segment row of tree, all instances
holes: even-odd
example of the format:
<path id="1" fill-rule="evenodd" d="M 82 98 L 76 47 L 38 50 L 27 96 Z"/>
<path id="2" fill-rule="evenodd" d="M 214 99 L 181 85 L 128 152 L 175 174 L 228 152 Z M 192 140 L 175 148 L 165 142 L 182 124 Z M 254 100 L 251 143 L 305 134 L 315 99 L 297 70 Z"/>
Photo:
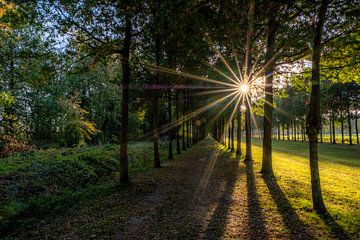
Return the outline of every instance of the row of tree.
<path id="1" fill-rule="evenodd" d="M 288 123 L 292 120 L 300 120 L 296 113 L 287 118 L 273 113 L 274 101 L 277 91 L 288 91 L 288 98 L 275 98 L 275 103 L 286 113 L 297 107 L 303 107 L 302 119 L 307 116 L 306 127 L 311 151 L 310 157 L 314 208 L 321 213 L 325 210 L 321 195 L 317 150 L 318 134 L 321 128 L 321 116 L 335 116 L 355 108 L 342 101 L 353 97 L 341 95 L 336 109 L 329 97 L 328 107 L 320 108 L 320 73 L 324 76 L 323 80 L 330 78 L 329 91 L 333 91 L 336 82 L 359 82 L 359 75 L 356 43 L 358 39 L 355 2 L 346 0 L 336 1 L 266 1 L 244 0 L 228 1 L 142 0 L 100 1 L 42 0 L 21 2 L 0 0 L 0 7 L 0 78 L 1 148 L 4 153 L 9 145 L 25 147 L 34 144 L 41 146 L 49 144 L 75 146 L 82 142 L 95 144 L 111 142 L 120 144 L 120 181 L 129 182 L 127 147 L 129 140 L 152 139 L 154 146 L 154 167 L 160 167 L 159 138 L 168 138 L 169 148 L 168 158 L 172 158 L 174 141 L 178 153 L 205 137 L 206 131 L 212 128 L 213 134 L 219 141 L 224 141 L 225 129 L 233 140 L 236 125 L 241 126 L 241 110 L 223 111 L 238 106 L 231 102 L 231 96 L 240 97 L 237 93 L 240 82 L 248 86 L 250 91 L 240 95 L 245 109 L 244 125 L 246 144 L 245 160 L 251 161 L 251 124 L 252 114 L 260 105 L 263 109 L 259 115 L 263 115 L 263 174 L 272 174 L 272 131 L 278 119 Z M 313 63 L 307 74 L 293 74 L 298 81 L 290 81 L 291 76 L 284 77 L 284 70 L 303 60 Z M 291 91 L 301 81 L 308 90 L 308 105 L 294 102 Z M 263 92 L 255 96 L 254 83 L 264 78 L 265 82 L 261 86 Z M 239 145 L 242 130 L 238 127 L 237 136 Z M 290 83 L 284 85 L 283 80 Z"/>

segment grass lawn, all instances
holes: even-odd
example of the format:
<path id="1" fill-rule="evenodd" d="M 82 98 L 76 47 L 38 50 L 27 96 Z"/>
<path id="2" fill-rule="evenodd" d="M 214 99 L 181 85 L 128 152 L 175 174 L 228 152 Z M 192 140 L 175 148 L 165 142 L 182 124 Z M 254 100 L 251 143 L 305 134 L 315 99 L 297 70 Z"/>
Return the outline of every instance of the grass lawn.
<path id="1" fill-rule="evenodd" d="M 360 239 L 360 145 L 349 146 L 345 145 L 319 144 L 319 151 L 320 163 L 319 161 L 322 192 L 330 216 L 326 217 L 321 217 L 312 210 L 309 162 L 308 157 L 308 143 L 301 142 L 281 141 L 273 140 L 273 165 L 276 178 L 276 181 L 270 183 L 261 177 L 257 177 L 258 192 L 261 193 L 260 201 L 265 213 L 270 216 L 274 211 L 289 214 L 283 221 L 291 221 L 287 224 L 297 224 L 300 222 L 310 227 L 319 238 L 328 238 L 335 235 L 340 238 L 349 238 Z M 253 139 L 253 148 L 254 170 L 258 176 L 261 167 L 262 151 L 262 140 Z"/>

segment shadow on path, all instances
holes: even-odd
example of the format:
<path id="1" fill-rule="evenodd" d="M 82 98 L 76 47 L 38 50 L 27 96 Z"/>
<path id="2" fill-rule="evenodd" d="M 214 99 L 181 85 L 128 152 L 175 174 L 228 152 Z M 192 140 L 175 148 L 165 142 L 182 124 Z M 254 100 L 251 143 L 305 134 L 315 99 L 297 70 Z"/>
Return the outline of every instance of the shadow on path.
<path id="1" fill-rule="evenodd" d="M 272 197 L 276 203 L 278 211 L 282 216 L 283 221 L 287 229 L 289 230 L 291 239 L 314 239 L 314 238 L 307 228 L 307 227 L 301 220 L 298 216 L 295 210 L 278 184 L 274 176 L 264 176 L 263 177 Z"/>
<path id="2" fill-rule="evenodd" d="M 218 200 L 218 204 L 210 220 L 206 230 L 202 236 L 203 239 L 221 239 L 225 231 L 227 223 L 227 219 L 230 209 L 232 201 L 232 197 L 236 183 L 238 178 L 241 173 L 239 166 L 239 157 L 232 158 L 232 153 L 228 152 L 222 152 L 219 160 L 224 162 L 219 164 L 223 164 L 222 169 L 224 170 L 223 174 L 225 175 L 226 184 L 224 190 Z"/>
<path id="3" fill-rule="evenodd" d="M 246 162 L 247 189 L 248 205 L 249 224 L 250 234 L 250 239 L 268 239 L 266 230 L 264 217 L 261 208 L 257 191 L 252 161 Z"/>

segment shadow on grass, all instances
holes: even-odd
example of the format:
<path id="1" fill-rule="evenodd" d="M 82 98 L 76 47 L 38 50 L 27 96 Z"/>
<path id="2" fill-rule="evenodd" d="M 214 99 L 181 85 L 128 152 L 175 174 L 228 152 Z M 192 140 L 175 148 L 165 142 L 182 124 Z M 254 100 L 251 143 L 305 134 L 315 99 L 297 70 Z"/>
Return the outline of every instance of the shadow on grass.
<path id="1" fill-rule="evenodd" d="M 224 149 L 220 160 L 222 161 L 226 159 L 231 159 L 228 163 L 225 163 L 227 171 L 226 174 L 226 184 L 225 188 L 220 197 L 218 201 L 219 203 L 216 208 L 213 215 L 202 238 L 205 239 L 222 239 L 226 227 L 227 221 L 227 217 L 229 213 L 232 200 L 232 197 L 237 180 L 239 176 L 242 172 L 239 167 L 239 158 L 237 157 L 232 159 L 232 154 Z"/>
<path id="2" fill-rule="evenodd" d="M 335 220 L 327 211 L 326 213 L 322 214 L 318 214 L 319 216 L 328 227 L 329 227 L 332 234 L 332 235 L 338 239 L 352 239 L 345 231 Z"/>
<path id="3" fill-rule="evenodd" d="M 312 239 L 314 238 L 307 228 L 307 227 L 301 220 L 298 216 L 295 210 L 278 184 L 274 176 L 265 176 L 264 174 L 263 178 L 270 192 L 270 193 L 276 204 L 279 212 L 282 216 L 283 221 L 286 227 L 289 231 L 291 235 L 291 239 Z"/>
<path id="4" fill-rule="evenodd" d="M 247 187 L 248 207 L 249 222 L 250 236 L 251 239 L 268 239 L 266 230 L 264 217 L 262 211 L 259 200 L 259 197 L 257 191 L 255 178 L 252 161 L 248 161 L 246 164 Z"/>

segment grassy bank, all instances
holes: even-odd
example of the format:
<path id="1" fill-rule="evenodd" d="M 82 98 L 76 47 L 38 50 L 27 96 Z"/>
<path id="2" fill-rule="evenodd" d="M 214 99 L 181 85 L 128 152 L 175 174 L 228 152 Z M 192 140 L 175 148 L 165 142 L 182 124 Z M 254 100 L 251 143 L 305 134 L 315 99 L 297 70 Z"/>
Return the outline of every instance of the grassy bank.
<path id="1" fill-rule="evenodd" d="M 101 194 L 106 194 L 112 191 L 118 187 L 119 165 L 118 155 L 119 149 L 119 145 L 105 145 L 101 146 L 90 146 L 82 148 L 50 149 L 15 155 L 0 160 L 0 233 L 11 230 L 20 229 L 24 226 L 28 227 L 46 214 L 54 214 L 70 208 L 76 203 L 85 199 Z M 144 171 L 152 167 L 153 163 L 153 148 L 151 142 L 139 142 L 129 144 L 129 167 L 131 175 Z M 166 159 L 167 147 L 164 142 L 160 148 L 161 159 Z"/>

